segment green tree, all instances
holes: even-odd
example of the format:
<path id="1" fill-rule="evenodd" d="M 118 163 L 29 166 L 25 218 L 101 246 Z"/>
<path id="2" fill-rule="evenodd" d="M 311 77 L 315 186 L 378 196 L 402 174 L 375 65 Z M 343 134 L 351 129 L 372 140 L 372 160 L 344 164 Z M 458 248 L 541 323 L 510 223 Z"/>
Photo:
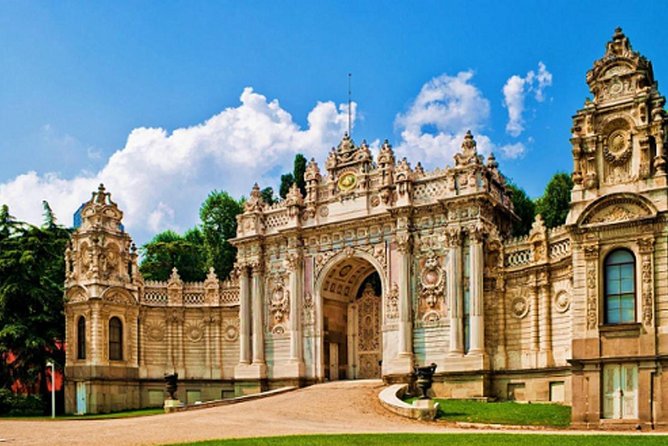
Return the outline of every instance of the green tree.
<path id="1" fill-rule="evenodd" d="M 261 190 L 261 194 L 263 199 L 266 204 L 271 205 L 275 203 L 276 201 L 274 197 L 274 191 L 272 187 L 267 187 Z"/>
<path id="2" fill-rule="evenodd" d="M 524 190 L 511 182 L 508 182 L 507 187 L 512 193 L 512 201 L 515 213 L 519 217 L 519 221 L 514 222 L 512 230 L 513 236 L 519 236 L 528 234 L 530 230 L 536 214 L 536 204 L 529 198 Z"/>
<path id="3" fill-rule="evenodd" d="M 237 226 L 236 216 L 243 212 L 243 201 L 234 199 L 227 192 L 214 190 L 209 195 L 200 208 L 200 215 L 201 225 L 207 256 L 208 265 L 213 267 L 219 278 L 223 279 L 228 277 L 233 268 L 236 255 L 236 248 L 230 244 L 228 240 L 236 236 Z"/>
<path id="4" fill-rule="evenodd" d="M 284 199 L 285 199 L 289 190 L 293 183 L 296 183 L 304 197 L 306 194 L 306 190 L 304 177 L 307 163 L 307 159 L 301 154 L 296 154 L 293 164 L 293 172 L 281 175 L 281 180 L 279 190 L 279 195 Z"/>
<path id="5" fill-rule="evenodd" d="M 547 185 L 543 195 L 537 200 L 536 207 L 536 212 L 542 216 L 546 226 L 552 228 L 564 224 L 568 214 L 570 205 L 571 191 L 573 184 L 570 174 L 559 172 L 555 174 Z"/>
<path id="6" fill-rule="evenodd" d="M 302 196 L 306 196 L 306 188 L 305 181 L 304 177 L 307 164 L 307 159 L 301 154 L 296 154 L 293 165 L 293 174 L 294 180 L 301 192 Z"/>
<path id="7" fill-rule="evenodd" d="M 206 257 L 203 233 L 197 228 L 193 228 L 182 236 L 175 232 L 168 230 L 158 234 L 149 242 L 142 246 L 143 259 L 139 269 L 146 280 L 167 280 L 171 274 L 173 268 L 176 267 L 182 280 L 187 281 L 202 281 L 206 276 Z"/>
<path id="8" fill-rule="evenodd" d="M 290 188 L 294 182 L 294 177 L 292 173 L 289 173 L 281 175 L 281 180 L 279 189 L 279 193 L 280 197 L 284 199 L 286 198 Z"/>
<path id="9" fill-rule="evenodd" d="M 4 205 L 0 210 L 0 371 L 1 387 L 8 388 L 17 380 L 28 385 L 36 382 L 43 372 L 47 360 L 52 360 L 58 364 L 64 364 L 64 353 L 59 347 L 64 337 L 64 314 L 63 289 L 65 278 L 65 249 L 70 238 L 70 231 L 57 225 L 56 220 L 47 203 L 45 203 L 45 224 L 40 227 L 17 221 L 10 217 L 8 208 Z M 40 393 L 46 393 L 46 379 L 40 379 Z"/>

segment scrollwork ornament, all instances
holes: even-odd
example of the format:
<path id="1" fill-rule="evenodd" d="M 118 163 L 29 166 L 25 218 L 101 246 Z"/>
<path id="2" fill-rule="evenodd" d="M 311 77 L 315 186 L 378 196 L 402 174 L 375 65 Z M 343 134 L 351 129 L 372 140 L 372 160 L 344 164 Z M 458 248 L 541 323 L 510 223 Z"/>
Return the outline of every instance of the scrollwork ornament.
<path id="1" fill-rule="evenodd" d="M 628 140 L 629 138 L 624 130 L 617 130 L 610 135 L 604 147 L 604 156 L 607 162 L 615 166 L 623 165 L 628 161 L 632 153 L 631 146 Z"/>

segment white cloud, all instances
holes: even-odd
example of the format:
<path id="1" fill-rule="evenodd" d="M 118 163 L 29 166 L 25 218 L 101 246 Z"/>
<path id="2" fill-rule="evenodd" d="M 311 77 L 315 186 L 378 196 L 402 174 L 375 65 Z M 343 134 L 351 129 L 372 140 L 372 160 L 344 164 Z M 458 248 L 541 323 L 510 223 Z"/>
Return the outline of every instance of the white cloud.
<path id="1" fill-rule="evenodd" d="M 547 69 L 543 62 L 538 62 L 538 73 L 530 70 L 525 77 L 514 75 L 509 78 L 503 87 L 504 105 L 508 111 L 508 122 L 506 126 L 506 132 L 512 136 L 517 137 L 524 131 L 524 121 L 523 116 L 525 105 L 525 97 L 527 93 L 533 92 L 535 100 L 539 102 L 544 102 L 544 89 L 552 84 L 552 75 Z"/>
<path id="2" fill-rule="evenodd" d="M 169 228 L 182 231 L 196 223 L 200 204 L 212 189 L 226 190 L 234 196 L 247 195 L 254 181 L 266 186 L 277 184 L 276 172 L 290 171 L 295 153 L 323 160 L 329 148 L 337 143 L 347 128 L 347 106 L 319 101 L 307 116 L 307 128 L 302 129 L 280 105 L 277 100 L 268 101 L 266 97 L 246 87 L 241 95 L 239 107 L 228 108 L 200 124 L 175 130 L 170 134 L 162 128 L 137 128 L 130 133 L 124 147 L 113 154 L 97 173 L 81 174 L 68 180 L 55 174 L 40 175 L 31 171 L 0 185 L 0 203 L 7 203 L 13 216 L 32 222 L 41 222 L 41 201 L 47 199 L 62 222 L 69 223 L 71 215 L 90 195 L 100 182 L 104 183 L 125 212 L 124 222 L 127 229 L 141 242 L 157 231 Z M 353 119 L 356 110 L 353 102 Z"/>
<path id="3" fill-rule="evenodd" d="M 399 156 L 405 156 L 414 163 L 420 161 L 427 166 L 443 166 L 451 163 L 454 155 L 459 151 L 467 130 L 471 130 L 474 134 L 479 152 L 485 154 L 495 151 L 508 158 L 516 158 L 524 154 L 525 148 L 522 142 L 504 146 L 496 146 L 484 132 L 490 113 L 490 102 L 472 82 L 473 71 L 465 71 L 453 76 L 444 74 L 431 80 L 424 85 L 405 113 L 398 114 L 395 120 L 395 126 L 400 132 L 401 140 L 396 149 Z"/>

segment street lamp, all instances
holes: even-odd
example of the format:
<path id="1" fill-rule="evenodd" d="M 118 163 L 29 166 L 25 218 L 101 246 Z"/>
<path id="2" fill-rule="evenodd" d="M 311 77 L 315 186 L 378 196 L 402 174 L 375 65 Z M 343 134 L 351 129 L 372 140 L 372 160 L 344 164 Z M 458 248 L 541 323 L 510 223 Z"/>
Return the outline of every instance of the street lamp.
<path id="1" fill-rule="evenodd" d="M 53 361 L 48 361 L 46 365 L 47 367 L 51 367 L 51 419 L 55 419 L 56 410 L 55 409 L 55 365 Z"/>

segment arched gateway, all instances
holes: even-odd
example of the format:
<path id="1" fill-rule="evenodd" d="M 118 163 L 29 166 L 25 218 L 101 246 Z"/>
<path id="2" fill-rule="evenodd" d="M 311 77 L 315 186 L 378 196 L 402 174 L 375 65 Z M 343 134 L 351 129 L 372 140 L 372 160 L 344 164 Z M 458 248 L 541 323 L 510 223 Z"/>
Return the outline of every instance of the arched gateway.
<path id="1" fill-rule="evenodd" d="M 320 303 L 323 335 L 323 343 L 322 347 L 325 378 L 330 380 L 351 379 L 381 378 L 381 371 L 383 344 L 382 328 L 384 291 L 387 287 L 382 268 L 372 256 L 362 252 L 356 256 L 343 254 L 333 257 L 320 273 L 315 285 L 316 300 Z"/>

